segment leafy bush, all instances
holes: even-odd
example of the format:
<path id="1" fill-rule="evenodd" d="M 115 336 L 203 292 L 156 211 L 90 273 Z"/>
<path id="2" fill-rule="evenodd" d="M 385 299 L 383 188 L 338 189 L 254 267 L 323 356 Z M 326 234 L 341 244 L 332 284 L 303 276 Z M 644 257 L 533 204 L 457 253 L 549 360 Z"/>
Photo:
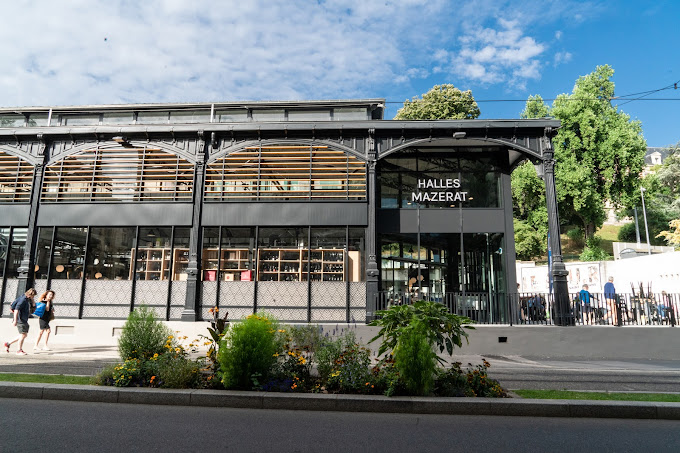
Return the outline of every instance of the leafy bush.
<path id="1" fill-rule="evenodd" d="M 582 261 L 602 261 L 607 260 L 613 258 L 602 249 L 601 244 L 602 240 L 597 236 L 593 236 L 586 241 L 586 245 L 584 249 L 579 258 Z"/>
<path id="2" fill-rule="evenodd" d="M 314 355 L 323 340 L 321 336 L 321 328 L 314 326 L 292 326 L 278 330 L 278 342 L 281 346 L 279 350 L 275 355 L 277 359 L 268 376 L 260 388 L 265 391 L 299 392 L 310 390 L 314 387 L 311 372 Z"/>
<path id="3" fill-rule="evenodd" d="M 140 378 L 140 360 L 136 358 L 132 358 L 126 360 L 122 363 L 114 367 L 113 376 L 113 385 L 119 387 L 124 387 L 133 386 Z"/>
<path id="4" fill-rule="evenodd" d="M 200 368 L 200 363 L 190 359 L 185 354 L 166 354 L 159 357 L 156 362 L 157 366 L 156 383 L 151 383 L 166 388 L 200 388 L 201 376 L 199 372 Z"/>
<path id="5" fill-rule="evenodd" d="M 518 260 L 529 260 L 544 253 L 546 247 L 544 237 L 536 230 L 526 222 L 520 220 L 514 219 L 515 242 L 516 254 Z"/>
<path id="6" fill-rule="evenodd" d="M 435 392 L 436 396 L 455 397 L 509 397 L 505 391 L 496 380 L 489 378 L 487 372 L 490 365 L 484 358 L 482 364 L 473 367 L 469 364 L 467 370 L 461 370 L 461 362 L 456 362 L 448 369 L 439 371 L 435 381 Z"/>
<path id="7" fill-rule="evenodd" d="M 145 306 L 140 306 L 130 313 L 121 333 L 118 343 L 119 352 L 121 359 L 125 361 L 129 359 L 147 359 L 156 354 L 160 355 L 164 353 L 166 340 L 172 333 L 170 329 L 163 323 L 155 320 L 153 311 Z"/>
<path id="8" fill-rule="evenodd" d="M 414 318 L 410 325 L 403 329 L 394 352 L 394 361 L 400 377 L 406 389 L 410 395 L 424 396 L 430 394 L 434 385 L 434 377 L 437 367 L 437 355 L 432 351 L 432 346 L 427 337 L 427 328 L 421 319 Z"/>
<path id="9" fill-rule="evenodd" d="M 371 351 L 367 348 L 362 346 L 355 341 L 348 341 L 346 338 L 342 340 L 343 347 L 339 355 L 335 360 L 333 364 L 325 386 L 328 391 L 337 391 L 341 393 L 370 393 L 374 387 L 371 387 L 372 376 L 370 368 L 371 360 Z"/>
<path id="10" fill-rule="evenodd" d="M 228 389 L 251 389 L 253 376 L 258 376 L 266 378 L 272 367 L 277 360 L 277 354 L 279 347 L 276 334 L 278 324 L 273 318 L 265 314 L 252 314 L 241 322 L 234 324 L 220 343 L 218 358 L 223 385 Z"/>
<path id="11" fill-rule="evenodd" d="M 109 386 L 114 386 L 114 380 L 113 376 L 115 367 L 119 364 L 111 364 L 104 367 L 99 373 L 92 377 L 91 382 L 92 385 Z"/>
<path id="12" fill-rule="evenodd" d="M 450 313 L 444 305 L 436 302 L 428 301 L 417 301 L 412 305 L 405 305 L 393 306 L 386 310 L 380 310 L 375 313 L 380 317 L 368 324 L 381 327 L 377 335 L 368 342 L 370 343 L 381 338 L 383 341 L 378 351 L 380 356 L 388 351 L 394 351 L 399 339 L 415 318 L 420 320 L 424 327 L 423 333 L 428 342 L 432 346 L 436 345 L 442 353 L 445 349 L 449 355 L 453 355 L 454 346 L 462 347 L 462 338 L 467 339 L 468 335 L 465 329 L 474 329 L 469 318 Z M 442 358 L 437 359 L 442 362 Z"/>
<path id="13" fill-rule="evenodd" d="M 577 245 L 583 245 L 584 241 L 584 233 L 582 229 L 578 228 L 573 228 L 568 230 L 567 230 L 566 234 L 570 241 L 572 241 Z"/>

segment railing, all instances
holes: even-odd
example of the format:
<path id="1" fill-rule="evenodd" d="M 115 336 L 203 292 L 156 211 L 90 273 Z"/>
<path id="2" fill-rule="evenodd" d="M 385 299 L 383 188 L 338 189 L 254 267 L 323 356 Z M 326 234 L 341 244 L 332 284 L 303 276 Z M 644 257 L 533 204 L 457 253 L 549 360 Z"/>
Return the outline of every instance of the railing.
<path id="1" fill-rule="evenodd" d="M 655 293 L 642 296 L 634 294 L 617 294 L 613 297 L 603 293 L 590 293 L 589 298 L 578 293 L 569 293 L 569 300 L 558 304 L 551 293 L 492 293 L 468 292 L 464 293 L 431 293 L 421 295 L 420 299 L 435 301 L 445 305 L 449 312 L 468 317 L 479 324 L 562 325 L 658 326 L 675 326 L 680 319 L 680 294 Z M 378 293 L 376 308 L 383 311 L 393 305 L 410 304 L 419 298 L 413 294 L 399 292 L 383 291 Z"/>

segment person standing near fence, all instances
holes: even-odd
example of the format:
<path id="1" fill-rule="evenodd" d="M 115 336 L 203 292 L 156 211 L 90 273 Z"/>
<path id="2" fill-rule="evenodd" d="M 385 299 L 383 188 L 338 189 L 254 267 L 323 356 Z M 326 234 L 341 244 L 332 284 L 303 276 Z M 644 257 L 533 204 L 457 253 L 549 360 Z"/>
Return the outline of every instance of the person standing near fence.
<path id="1" fill-rule="evenodd" d="M 18 298 L 12 303 L 11 308 L 13 311 L 13 320 L 12 324 L 17 327 L 19 334 L 17 337 L 8 342 L 3 343 L 6 353 L 10 353 L 10 346 L 14 343 L 18 341 L 19 348 L 16 354 L 19 355 L 27 355 L 27 353 L 23 351 L 23 343 L 27 336 L 29 329 L 28 319 L 31 311 L 31 306 L 34 304 L 33 299 L 37 293 L 32 287 L 26 293 Z"/>
<path id="2" fill-rule="evenodd" d="M 592 298 L 592 294 L 588 290 L 588 285 L 584 284 L 581 291 L 579 293 L 579 298 L 583 307 L 582 311 L 584 315 L 584 323 L 587 318 L 591 324 L 593 319 L 593 312 L 591 304 Z"/>
<path id="3" fill-rule="evenodd" d="M 613 285 L 614 277 L 609 275 L 608 282 L 604 286 L 604 295 L 607 305 L 608 311 L 608 315 L 607 320 L 611 322 L 617 322 L 618 317 L 617 315 L 617 311 L 616 292 L 614 284 Z"/>

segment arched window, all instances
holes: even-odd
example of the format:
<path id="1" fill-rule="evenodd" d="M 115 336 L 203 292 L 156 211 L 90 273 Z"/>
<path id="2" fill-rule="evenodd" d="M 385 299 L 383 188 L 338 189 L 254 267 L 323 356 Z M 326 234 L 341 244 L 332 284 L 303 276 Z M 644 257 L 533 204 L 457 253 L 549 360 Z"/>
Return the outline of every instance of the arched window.
<path id="1" fill-rule="evenodd" d="M 366 163 L 341 151 L 332 150 L 325 146 L 299 146 L 281 145 L 277 146 L 247 147 L 242 151 L 233 153 L 207 165 L 205 201 L 241 200 L 280 201 L 288 200 L 366 200 Z"/>
<path id="2" fill-rule="evenodd" d="M 20 158 L 1 151 L 0 152 L 0 203 L 26 203 L 30 202 L 30 198 L 33 176 L 33 166 Z"/>
<path id="3" fill-rule="evenodd" d="M 194 175 L 194 165 L 181 157 L 158 149 L 148 148 L 123 148 L 119 149 L 97 149 L 89 150 L 67 157 L 60 161 L 46 167 L 41 199 L 44 202 L 84 201 L 99 202 L 128 202 L 191 201 Z"/>

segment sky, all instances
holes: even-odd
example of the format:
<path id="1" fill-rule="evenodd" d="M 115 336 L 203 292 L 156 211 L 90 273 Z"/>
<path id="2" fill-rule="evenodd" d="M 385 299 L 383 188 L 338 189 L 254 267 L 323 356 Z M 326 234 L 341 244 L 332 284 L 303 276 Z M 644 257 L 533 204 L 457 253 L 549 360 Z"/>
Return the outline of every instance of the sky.
<path id="1" fill-rule="evenodd" d="M 0 36 L 0 107 L 15 107 L 131 103 L 261 101 L 386 98 L 385 119 L 392 119 L 405 100 L 421 95 L 437 84 L 450 83 L 463 90 L 471 90 L 485 119 L 518 118 L 527 96 L 539 94 L 547 101 L 562 93 L 571 93 L 576 79 L 607 63 L 614 68 L 618 108 L 641 122 L 648 146 L 665 146 L 680 141 L 680 92 L 673 85 L 680 82 L 680 62 L 677 37 L 680 1 L 471 0 L 467 1 L 419 0 L 288 0 L 170 0 L 166 1 L 106 0 L 14 0 L 3 5 L 3 24 Z"/>

